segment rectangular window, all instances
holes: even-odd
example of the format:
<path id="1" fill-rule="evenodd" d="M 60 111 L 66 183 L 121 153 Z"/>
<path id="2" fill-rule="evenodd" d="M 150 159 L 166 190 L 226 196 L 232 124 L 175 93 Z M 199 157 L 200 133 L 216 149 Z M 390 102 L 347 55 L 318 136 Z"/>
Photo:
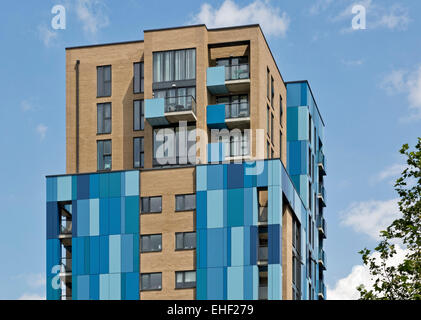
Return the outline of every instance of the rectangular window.
<path id="1" fill-rule="evenodd" d="M 176 250 L 191 250 L 196 248 L 196 233 L 194 232 L 184 232 L 182 233 L 176 233 Z"/>
<path id="2" fill-rule="evenodd" d="M 270 99 L 270 71 L 268 67 L 267 70 L 267 98 Z"/>
<path id="3" fill-rule="evenodd" d="M 112 166 L 112 147 L 111 140 L 99 140 L 101 141 L 97 141 L 97 169 L 98 171 L 107 170 L 111 170 Z"/>
<path id="4" fill-rule="evenodd" d="M 249 117 L 250 115 L 248 95 L 243 95 L 222 96 L 216 97 L 216 104 L 225 104 L 225 118 L 227 119 L 236 118 Z"/>
<path id="5" fill-rule="evenodd" d="M 100 134 L 107 134 L 111 133 L 112 122 L 111 121 L 111 103 L 99 103 L 101 104 L 97 104 L 97 133 Z"/>
<path id="6" fill-rule="evenodd" d="M 134 138 L 133 142 L 134 148 L 133 150 L 134 154 L 134 168 L 144 168 L 144 138 L 142 137 L 138 137 L 140 138 Z"/>
<path id="7" fill-rule="evenodd" d="M 133 126 L 133 130 L 136 131 L 144 130 L 144 100 L 135 100 L 133 106 L 133 119 L 134 121 Z"/>
<path id="8" fill-rule="evenodd" d="M 158 234 L 154 235 L 147 235 L 141 236 L 141 251 L 142 253 L 151 252 L 158 252 L 162 251 L 162 236 L 161 234 Z"/>
<path id="9" fill-rule="evenodd" d="M 162 273 L 148 273 L 146 274 L 141 274 L 141 289 L 142 291 L 161 290 L 162 288 Z"/>
<path id="10" fill-rule="evenodd" d="M 268 104 L 267 107 L 267 129 L 266 127 L 267 131 L 267 134 L 269 137 L 270 133 L 270 108 Z"/>
<path id="11" fill-rule="evenodd" d="M 271 75 L 271 104 L 273 108 L 274 93 L 274 79 Z"/>
<path id="12" fill-rule="evenodd" d="M 282 128 L 283 125 L 283 121 L 282 123 L 283 117 L 283 99 L 281 94 L 280 97 L 280 124 Z"/>
<path id="13" fill-rule="evenodd" d="M 271 112 L 271 121 L 270 128 L 271 126 L 271 131 L 270 135 L 271 141 L 273 144 L 274 136 L 274 116 Z"/>
<path id="14" fill-rule="evenodd" d="M 140 63 L 134 63 L 134 72 L 133 89 L 135 94 L 142 93 L 144 92 L 144 63 L 142 62 L 138 62 Z"/>
<path id="15" fill-rule="evenodd" d="M 226 144 L 226 154 L 230 157 L 237 157 L 246 156 L 250 154 L 249 137 L 248 133 L 246 132 L 241 132 L 243 133 L 234 134 L 229 137 L 229 143 Z"/>
<path id="16" fill-rule="evenodd" d="M 270 158 L 270 143 L 271 142 L 267 141 L 267 158 Z"/>
<path id="17" fill-rule="evenodd" d="M 281 130 L 280 132 L 280 143 L 279 147 L 280 153 L 280 157 L 282 160 L 282 155 L 283 149 L 282 151 L 283 145 L 283 135 Z"/>
<path id="18" fill-rule="evenodd" d="M 240 57 L 234 57 L 217 59 L 216 64 L 218 66 L 225 66 L 225 80 L 230 80 L 247 79 L 250 77 L 249 72 L 249 65 L 247 56 Z"/>
<path id="19" fill-rule="evenodd" d="M 144 213 L 158 213 L 162 212 L 162 199 L 161 195 L 156 197 L 143 197 L 141 200 L 141 207 L 142 205 L 141 212 Z"/>
<path id="20" fill-rule="evenodd" d="M 111 66 L 101 66 L 97 67 L 97 97 L 107 97 L 111 96 Z"/>
<path id="21" fill-rule="evenodd" d="M 181 272 L 176 272 L 176 286 L 175 286 L 177 289 L 194 288 L 196 287 L 196 272 L 194 271 L 179 271 Z"/>
<path id="22" fill-rule="evenodd" d="M 176 198 L 176 211 L 186 211 L 195 210 L 196 208 L 196 198 L 195 194 L 191 194 L 187 195 L 176 195 L 175 200 Z"/>
<path id="23" fill-rule="evenodd" d="M 155 83 L 162 82 L 185 80 L 194 80 L 196 77 L 196 49 L 186 49 L 188 50 L 183 50 L 159 52 L 153 52 L 153 74 Z"/>

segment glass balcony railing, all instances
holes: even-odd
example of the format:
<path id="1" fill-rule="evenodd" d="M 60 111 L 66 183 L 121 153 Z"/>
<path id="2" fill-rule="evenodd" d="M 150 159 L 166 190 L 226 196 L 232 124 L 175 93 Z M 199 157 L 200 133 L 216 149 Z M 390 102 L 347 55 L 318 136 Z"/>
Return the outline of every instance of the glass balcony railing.
<path id="1" fill-rule="evenodd" d="M 326 263 L 327 265 L 327 260 L 325 252 L 321 247 L 319 250 L 319 263 L 322 264 L 322 265 L 325 270 L 327 266 Z"/>
<path id="2" fill-rule="evenodd" d="M 261 223 L 267 223 L 268 221 L 268 207 L 259 207 L 259 211 L 258 222 Z"/>
<path id="3" fill-rule="evenodd" d="M 326 221 L 323 216 L 320 216 L 319 214 L 317 221 L 319 231 L 321 231 L 325 238 L 327 235 L 327 225 Z"/>
<path id="4" fill-rule="evenodd" d="M 196 113 L 196 102 L 194 97 L 192 96 L 179 96 L 175 97 L 169 97 L 165 98 L 165 113 L 178 112 L 189 111 L 193 111 L 195 115 Z"/>
<path id="5" fill-rule="evenodd" d="M 250 112 L 249 103 L 247 102 L 239 102 L 237 103 L 225 103 L 225 118 L 228 119 L 245 118 L 250 116 Z"/>
<path id="6" fill-rule="evenodd" d="M 325 205 L 327 199 L 326 196 L 326 192 L 323 184 L 319 183 L 318 191 L 319 197 L 321 197 L 322 200 Z"/>
<path id="7" fill-rule="evenodd" d="M 318 162 L 319 166 L 323 167 L 322 168 L 322 174 L 325 174 L 326 172 L 326 158 L 322 151 L 320 150 L 318 154 Z"/>
<path id="8" fill-rule="evenodd" d="M 268 287 L 266 286 L 259 286 L 259 295 L 258 299 L 261 300 L 268 300 Z"/>
<path id="9" fill-rule="evenodd" d="M 250 64 L 239 64 L 237 65 L 231 65 L 225 66 L 225 80 L 229 81 L 234 80 L 239 80 L 248 79 L 250 78 L 249 65 Z"/>
<path id="10" fill-rule="evenodd" d="M 267 262 L 268 260 L 268 247 L 266 246 L 260 246 L 258 249 L 258 261 L 263 262 Z"/>

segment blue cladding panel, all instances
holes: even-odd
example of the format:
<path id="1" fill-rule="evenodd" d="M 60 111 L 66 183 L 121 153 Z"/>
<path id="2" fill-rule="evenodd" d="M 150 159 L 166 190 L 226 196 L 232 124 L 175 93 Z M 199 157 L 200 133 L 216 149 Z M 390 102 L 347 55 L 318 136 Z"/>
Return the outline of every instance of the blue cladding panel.
<path id="1" fill-rule="evenodd" d="M 216 165 L 208 166 L 207 169 L 207 189 L 210 190 L 223 189 L 224 187 L 224 165 L 220 164 L 221 165 Z"/>
<path id="2" fill-rule="evenodd" d="M 132 233 L 127 235 L 122 235 L 121 242 L 121 253 L 122 257 L 121 258 L 122 264 L 121 268 L 122 268 L 121 272 L 133 272 L 133 237 Z"/>
<path id="3" fill-rule="evenodd" d="M 165 117 L 165 99 L 163 98 L 157 98 L 155 99 L 146 99 L 145 102 L 145 119 L 153 126 L 164 125 L 168 124 L 168 122 Z"/>
<path id="4" fill-rule="evenodd" d="M 125 221 L 126 225 L 125 228 L 125 232 L 126 234 L 131 233 L 139 233 L 139 196 L 130 196 L 125 198 Z"/>
<path id="5" fill-rule="evenodd" d="M 98 236 L 100 231 L 99 214 L 99 199 L 90 199 L 90 211 L 89 209 L 90 217 L 89 225 L 90 231 L 90 236 Z"/>
<path id="6" fill-rule="evenodd" d="M 57 178 L 57 201 L 68 201 L 72 200 L 72 177 L 70 176 L 63 176 Z"/>
<path id="7" fill-rule="evenodd" d="M 100 238 L 97 236 L 90 238 L 90 251 L 89 249 L 90 257 L 90 269 L 89 273 L 92 274 L 99 274 L 100 272 Z"/>
<path id="8" fill-rule="evenodd" d="M 228 165 L 227 166 L 227 175 L 228 173 L 227 182 L 227 187 L 231 189 L 243 188 L 244 186 L 244 180 L 243 173 L 244 169 L 242 164 L 230 164 Z"/>
<path id="9" fill-rule="evenodd" d="M 240 226 L 244 226 L 244 207 L 243 209 L 244 201 L 244 193 L 243 189 L 229 189 L 228 192 L 228 226 L 233 227 Z"/>
<path id="10" fill-rule="evenodd" d="M 110 185 L 109 189 L 110 195 L 111 198 L 116 197 L 120 197 L 121 193 L 121 173 L 117 172 L 118 173 L 110 173 L 109 176 L 109 181 Z"/>
<path id="11" fill-rule="evenodd" d="M 100 199 L 99 203 L 100 207 L 99 221 L 100 223 L 100 235 L 108 235 L 109 233 L 109 223 L 110 209 L 109 198 L 104 198 L 106 199 Z"/>
<path id="12" fill-rule="evenodd" d="M 46 180 L 46 188 L 47 202 L 53 202 L 57 201 L 57 177 L 48 177 Z"/>
<path id="13" fill-rule="evenodd" d="M 100 273 L 102 274 L 109 273 L 109 237 L 107 236 L 101 236 L 100 239 Z"/>
<path id="14" fill-rule="evenodd" d="M 207 229 L 207 244 L 206 249 L 207 255 L 206 262 L 208 267 L 220 267 L 224 266 L 224 261 L 226 258 L 226 251 L 222 248 L 226 248 L 225 241 L 223 241 L 227 238 L 223 236 L 226 230 L 222 229 Z"/>
<path id="15" fill-rule="evenodd" d="M 104 173 L 99 176 L 99 184 L 100 198 L 109 198 L 109 188 L 110 190 L 109 181 L 109 175 L 108 173 Z"/>
<path id="16" fill-rule="evenodd" d="M 47 239 L 53 239 L 58 237 L 59 233 L 59 214 L 57 202 L 47 202 L 47 209 L 46 213 L 47 217 Z"/>
<path id="17" fill-rule="evenodd" d="M 120 198 L 110 198 L 110 234 L 116 235 L 121 233 L 121 202 Z"/>
<path id="18" fill-rule="evenodd" d="M 78 226 L 77 227 L 78 231 L 77 235 L 80 237 L 89 236 L 90 234 L 90 200 L 86 199 L 87 200 L 81 200 L 77 201 L 77 222 Z"/>
<path id="19" fill-rule="evenodd" d="M 207 187 L 207 167 L 205 166 L 199 166 L 197 167 L 196 168 L 196 190 L 197 192 L 202 191 L 206 191 Z"/>
<path id="20" fill-rule="evenodd" d="M 91 199 L 95 199 L 100 197 L 99 184 L 99 174 L 92 174 L 90 175 L 89 176 L 89 187 L 90 197 Z"/>
<path id="21" fill-rule="evenodd" d="M 127 273 L 125 279 L 125 299 L 128 300 L 139 300 L 139 273 L 137 272 L 135 273 Z"/>
<path id="22" fill-rule="evenodd" d="M 111 235 L 109 238 L 109 272 L 112 273 L 121 273 L 121 236 L 119 235 Z"/>
<path id="23" fill-rule="evenodd" d="M 207 227 L 207 192 L 205 191 L 198 191 L 196 194 L 196 215 L 197 227 L 198 229 Z"/>
<path id="24" fill-rule="evenodd" d="M 207 192 L 207 228 L 222 228 L 223 226 L 224 212 L 223 203 L 223 190 L 213 190 Z"/>
<path id="25" fill-rule="evenodd" d="M 208 162 L 217 163 L 224 161 L 225 157 L 225 150 L 224 143 L 220 142 L 216 143 L 210 143 L 206 146 L 208 146 Z"/>
<path id="26" fill-rule="evenodd" d="M 125 172 L 125 195 L 128 196 L 135 196 L 139 195 L 139 173 L 140 172 L 136 171 Z"/>
<path id="27" fill-rule="evenodd" d="M 91 274 L 89 278 L 89 295 L 90 295 L 89 299 L 92 300 L 99 300 L 99 275 L 97 274 Z"/>
<path id="28" fill-rule="evenodd" d="M 199 267 L 196 271 L 196 281 L 197 285 L 196 294 L 196 299 L 199 300 L 206 300 L 207 298 L 207 269 L 199 269 Z"/>
<path id="29" fill-rule="evenodd" d="M 208 268 L 207 271 L 207 299 L 210 300 L 223 300 L 224 298 L 224 285 L 223 287 L 224 280 L 223 282 L 224 274 L 224 268 L 220 267 L 221 268 Z"/>
<path id="30" fill-rule="evenodd" d="M 88 175 L 80 175 L 78 176 L 77 177 L 77 198 L 78 200 L 85 199 L 89 199 L 90 197 L 90 176 Z"/>
<path id="31" fill-rule="evenodd" d="M 220 104 L 216 105 L 208 105 L 206 109 L 207 111 L 207 126 L 212 129 L 221 129 L 226 128 L 225 117 L 225 104 Z"/>
<path id="32" fill-rule="evenodd" d="M 236 227 L 231 229 L 231 266 L 240 266 L 244 265 L 244 232 L 244 228 L 242 227 Z"/>
<path id="33" fill-rule="evenodd" d="M 244 299 L 244 288 L 243 290 L 244 282 L 244 267 L 228 267 L 227 274 L 227 299 L 230 300 L 240 300 Z"/>
<path id="34" fill-rule="evenodd" d="M 89 300 L 90 295 L 89 294 L 89 286 L 90 282 L 89 279 L 89 275 L 86 275 L 82 276 L 78 276 L 77 279 L 77 296 L 78 300 Z"/>

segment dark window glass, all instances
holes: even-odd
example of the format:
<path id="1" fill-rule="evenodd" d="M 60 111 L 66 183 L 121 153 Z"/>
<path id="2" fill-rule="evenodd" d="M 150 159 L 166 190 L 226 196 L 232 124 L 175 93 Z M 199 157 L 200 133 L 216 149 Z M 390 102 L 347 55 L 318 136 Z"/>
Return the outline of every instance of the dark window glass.
<path id="1" fill-rule="evenodd" d="M 274 80 L 272 76 L 271 78 L 271 104 L 273 107 L 274 93 Z"/>
<path id="2" fill-rule="evenodd" d="M 147 274 L 141 274 L 141 290 L 145 291 L 154 290 L 161 290 L 162 288 L 162 273 L 151 273 Z"/>
<path id="3" fill-rule="evenodd" d="M 162 251 L 162 235 L 160 234 L 158 235 L 146 235 L 141 237 L 141 252 L 157 252 Z"/>
<path id="4" fill-rule="evenodd" d="M 196 206 L 196 199 L 195 194 L 190 194 L 192 195 L 177 195 L 176 198 L 176 211 L 184 211 L 195 210 Z"/>
<path id="5" fill-rule="evenodd" d="M 111 121 L 111 103 L 102 103 L 97 105 L 97 133 L 100 134 L 107 134 L 111 133 L 112 122 Z"/>
<path id="6" fill-rule="evenodd" d="M 158 197 L 145 197 L 141 199 L 142 207 L 142 213 L 158 213 L 162 212 L 162 197 L 160 196 Z"/>
<path id="7" fill-rule="evenodd" d="M 195 249 L 196 247 L 196 233 L 194 232 L 186 232 L 182 233 L 176 233 L 176 250 L 188 250 Z"/>
<path id="8" fill-rule="evenodd" d="M 144 101 L 142 100 L 135 100 L 133 104 L 133 118 L 134 122 L 133 124 L 133 128 L 135 131 L 144 130 Z"/>
<path id="9" fill-rule="evenodd" d="M 111 66 L 99 66 L 101 67 L 97 67 L 97 96 L 100 97 L 107 97 L 111 96 Z"/>
<path id="10" fill-rule="evenodd" d="M 196 286 L 196 272 L 194 271 L 179 271 L 181 272 L 176 272 L 176 288 L 180 289 L 187 288 L 195 288 Z"/>
<path id="11" fill-rule="evenodd" d="M 144 138 L 142 137 L 138 138 L 134 138 L 134 163 L 134 168 L 144 168 Z"/>
<path id="12" fill-rule="evenodd" d="M 140 63 L 134 63 L 134 77 L 133 86 L 134 92 L 135 94 L 144 92 L 144 63 L 142 62 L 138 62 Z"/>
<path id="13" fill-rule="evenodd" d="M 99 171 L 104 170 L 111 170 L 112 166 L 112 155 L 111 140 L 99 140 L 101 141 L 97 141 L 97 168 Z"/>

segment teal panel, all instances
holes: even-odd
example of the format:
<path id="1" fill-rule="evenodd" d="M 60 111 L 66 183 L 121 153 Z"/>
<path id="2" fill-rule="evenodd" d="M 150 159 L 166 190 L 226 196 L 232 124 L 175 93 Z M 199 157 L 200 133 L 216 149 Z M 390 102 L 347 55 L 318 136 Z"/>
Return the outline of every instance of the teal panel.
<path id="1" fill-rule="evenodd" d="M 131 196 L 125 198 L 125 232 L 126 234 L 131 233 L 139 233 L 139 199 L 141 199 L 137 196 Z"/>
<path id="2" fill-rule="evenodd" d="M 100 196 L 100 189 L 99 174 L 90 174 L 89 177 L 89 197 L 92 199 L 99 198 Z"/>
<path id="3" fill-rule="evenodd" d="M 234 227 L 232 228 L 231 229 L 231 266 L 243 266 L 244 264 L 244 228 L 242 227 Z"/>
<path id="4" fill-rule="evenodd" d="M 223 228 L 223 223 L 224 214 L 223 205 L 224 201 L 223 194 L 223 190 L 213 190 L 207 192 L 207 228 Z"/>
<path id="5" fill-rule="evenodd" d="M 206 300 L 207 298 L 207 270 L 205 269 L 197 269 L 196 274 L 196 299 L 199 300 Z"/>
<path id="6" fill-rule="evenodd" d="M 137 171 L 130 171 L 125 173 L 125 195 L 128 196 L 139 196 L 139 186 L 140 182 L 139 177 L 139 172 Z"/>
<path id="7" fill-rule="evenodd" d="M 243 300 L 244 298 L 244 293 L 243 289 L 244 285 L 244 267 L 228 267 L 227 270 L 227 299 L 230 300 Z"/>
<path id="8" fill-rule="evenodd" d="M 120 273 L 121 271 L 121 236 L 119 235 L 111 235 L 109 238 L 109 272 L 112 273 Z"/>
<path id="9" fill-rule="evenodd" d="M 99 184 L 100 198 L 108 198 L 109 196 L 109 174 L 107 173 L 103 173 L 99 175 Z"/>
<path id="10" fill-rule="evenodd" d="M 227 189 L 228 201 L 228 226 L 234 227 L 235 226 L 244 226 L 244 198 L 243 200 L 244 194 L 243 189 Z"/>
<path id="11" fill-rule="evenodd" d="M 90 216 L 89 224 L 90 232 L 90 236 L 98 236 L 99 234 L 99 199 L 90 199 L 90 208 L 89 212 Z"/>
<path id="12" fill-rule="evenodd" d="M 120 197 L 121 193 L 121 179 L 120 172 L 114 172 L 109 174 L 109 180 L 110 184 L 109 191 L 110 192 L 109 196 L 112 197 Z"/>
<path id="13" fill-rule="evenodd" d="M 72 177 L 70 176 L 62 176 L 57 178 L 57 201 L 71 201 L 72 199 Z"/>

